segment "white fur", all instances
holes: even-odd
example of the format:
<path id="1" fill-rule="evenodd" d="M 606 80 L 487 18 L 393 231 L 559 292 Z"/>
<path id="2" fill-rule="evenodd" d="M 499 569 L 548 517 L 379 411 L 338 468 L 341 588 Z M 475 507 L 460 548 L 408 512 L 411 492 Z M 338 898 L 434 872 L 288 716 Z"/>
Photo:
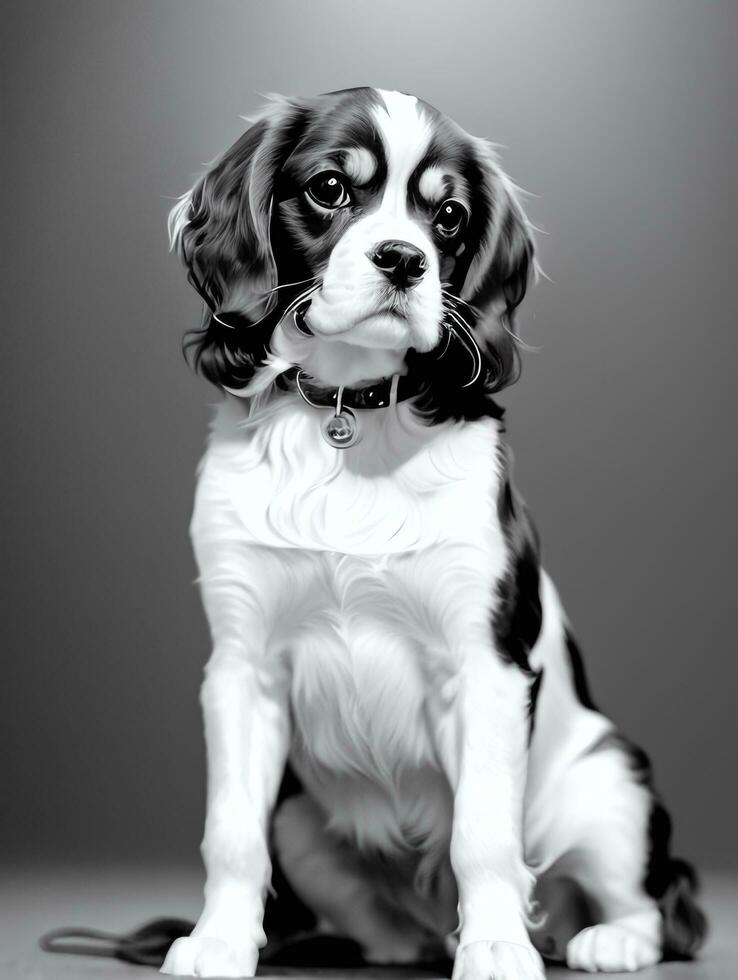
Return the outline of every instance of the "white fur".
<path id="1" fill-rule="evenodd" d="M 367 183 L 372 177 L 376 171 L 377 161 L 374 155 L 367 149 L 363 147 L 350 147 L 344 150 L 344 159 L 343 163 L 346 174 L 354 184 L 361 186 Z"/>
<path id="2" fill-rule="evenodd" d="M 207 454 L 201 467 L 193 522 L 193 535 L 217 502 L 228 507 L 239 518 L 229 530 L 231 540 L 274 547 L 378 556 L 429 547 L 439 542 L 478 543 L 481 528 L 495 534 L 497 563 L 505 561 L 500 529 L 491 516 L 497 477 L 494 465 L 495 428 L 488 421 L 467 425 L 452 422 L 431 428 L 416 418 L 407 403 L 399 403 L 394 409 L 361 413 L 362 442 L 348 454 L 327 446 L 320 433 L 320 420 L 332 411 L 312 409 L 296 396 L 274 400 L 265 412 L 249 414 L 240 401 L 227 401 L 218 412 Z M 488 571 L 502 571 L 499 563 Z"/>
<path id="3" fill-rule="evenodd" d="M 443 170 L 439 167 L 435 166 L 431 166 L 426 169 L 420 178 L 418 185 L 418 191 L 420 195 L 430 202 L 434 202 L 440 204 L 444 197 L 445 183 Z"/>

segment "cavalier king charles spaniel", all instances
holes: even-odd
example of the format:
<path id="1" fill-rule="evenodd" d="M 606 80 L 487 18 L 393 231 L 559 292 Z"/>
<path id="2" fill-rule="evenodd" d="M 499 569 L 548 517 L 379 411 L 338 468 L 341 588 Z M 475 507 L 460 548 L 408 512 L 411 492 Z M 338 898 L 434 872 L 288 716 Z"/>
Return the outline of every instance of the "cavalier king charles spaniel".
<path id="1" fill-rule="evenodd" d="M 592 702 L 575 640 L 554 586 L 541 566 L 537 534 L 512 481 L 501 410 L 493 397 L 519 374 L 514 316 L 537 269 L 531 226 L 490 142 L 471 136 L 432 106 L 407 94 L 366 87 L 305 98 L 273 98 L 234 145 L 212 164 L 170 214 L 170 238 L 206 308 L 203 327 L 188 338 L 199 371 L 223 392 L 199 471 L 191 533 L 213 646 L 201 691 L 208 761 L 207 813 L 202 849 L 206 871 L 205 906 L 193 932 L 172 944 L 162 970 L 173 975 L 253 977 L 261 948 L 291 920 L 352 941 L 369 963 L 415 963 L 453 956 L 455 980 L 543 978 L 542 957 L 588 971 L 633 971 L 666 958 L 691 958 L 705 935 L 691 866 L 669 854 L 670 820 L 653 787 L 647 756 L 624 738 Z"/>

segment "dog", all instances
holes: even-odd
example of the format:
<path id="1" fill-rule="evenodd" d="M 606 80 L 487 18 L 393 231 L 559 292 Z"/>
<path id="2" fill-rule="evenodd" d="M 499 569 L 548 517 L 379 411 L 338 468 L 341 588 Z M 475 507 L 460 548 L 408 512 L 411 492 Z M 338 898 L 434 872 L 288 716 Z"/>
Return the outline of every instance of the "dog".
<path id="1" fill-rule="evenodd" d="M 174 942 L 161 970 L 173 975 L 253 977 L 264 941 L 264 901 L 277 862 L 285 889 L 328 931 L 355 941 L 370 963 L 414 963 L 444 951 L 455 958 L 454 980 L 542 978 L 544 958 L 588 971 L 633 971 L 666 958 L 691 958 L 706 933 L 692 866 L 669 854 L 670 820 L 653 787 L 647 756 L 624 738 L 592 702 L 573 633 L 552 581 L 540 565 L 538 536 L 512 478 L 498 393 L 520 372 L 514 314 L 538 272 L 533 228 L 523 210 L 520 191 L 503 172 L 493 144 L 472 136 L 429 104 L 404 93 L 365 87 L 304 98 L 273 97 L 236 143 L 211 165 L 170 214 L 170 240 L 204 302 L 204 324 L 187 341 L 199 370 L 223 392 L 198 475 L 191 534 L 213 644 L 201 691 L 208 764 L 207 811 L 202 849 L 206 873 L 204 908 L 193 933 Z"/>

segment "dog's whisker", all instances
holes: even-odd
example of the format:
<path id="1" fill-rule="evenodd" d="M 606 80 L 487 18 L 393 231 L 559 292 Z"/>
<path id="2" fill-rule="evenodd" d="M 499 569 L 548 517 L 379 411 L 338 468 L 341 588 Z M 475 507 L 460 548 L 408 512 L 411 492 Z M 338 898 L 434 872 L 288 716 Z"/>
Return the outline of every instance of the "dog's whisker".
<path id="1" fill-rule="evenodd" d="M 468 340 L 471 342 L 476 343 L 473 336 L 470 326 L 465 319 L 458 314 L 455 310 L 450 309 L 446 312 L 463 331 L 466 335 Z"/>
<path id="2" fill-rule="evenodd" d="M 276 292 L 280 290 L 293 287 L 307 283 L 314 283 L 320 278 L 318 275 L 294 282 L 280 284 L 269 290 L 264 291 L 263 295 L 268 295 Z"/>
<path id="3" fill-rule="evenodd" d="M 246 312 L 263 303 L 268 307 L 265 313 L 255 321 L 249 323 L 249 328 L 257 326 L 269 317 L 275 311 L 275 305 L 272 301 L 278 299 L 274 294 L 279 290 L 297 286 L 307 282 L 313 284 L 291 301 L 289 306 L 282 315 L 283 319 L 301 300 L 314 291 L 320 284 L 320 277 L 315 276 L 307 279 L 289 283 L 285 283 L 264 292 L 252 303 L 242 309 L 242 312 Z"/>
<path id="4" fill-rule="evenodd" d="M 506 325 L 503 318 L 499 318 L 499 322 L 502 329 L 520 349 L 524 350 L 531 353 L 539 353 L 543 348 L 528 344 Z M 461 315 L 457 309 L 452 306 L 445 306 L 447 310 L 463 321 L 468 329 L 471 330 L 471 326 Z M 473 309 L 470 305 L 461 300 L 461 302 Z"/>
<path id="5" fill-rule="evenodd" d="M 471 324 L 461 314 L 456 308 L 450 305 L 446 304 L 444 308 L 465 326 L 468 330 L 472 330 Z"/>
<path id="6" fill-rule="evenodd" d="M 476 316 L 482 316 L 482 311 L 477 307 L 448 290 L 442 287 L 441 292 L 443 296 L 465 306 L 467 308 Z"/>
<path id="7" fill-rule="evenodd" d="M 299 294 L 288 306 L 283 313 L 280 319 L 281 321 L 283 319 L 291 313 L 309 296 L 319 288 L 323 280 L 319 280 L 319 281 Z"/>
<path id="8" fill-rule="evenodd" d="M 471 378 L 462 386 L 464 388 L 469 387 L 477 381 L 482 371 L 482 356 L 476 341 L 473 335 L 465 323 L 461 318 L 457 318 L 453 311 L 447 311 L 449 316 L 452 318 L 447 324 L 448 329 L 453 333 L 466 349 L 472 358 L 474 363 L 474 367 Z"/>

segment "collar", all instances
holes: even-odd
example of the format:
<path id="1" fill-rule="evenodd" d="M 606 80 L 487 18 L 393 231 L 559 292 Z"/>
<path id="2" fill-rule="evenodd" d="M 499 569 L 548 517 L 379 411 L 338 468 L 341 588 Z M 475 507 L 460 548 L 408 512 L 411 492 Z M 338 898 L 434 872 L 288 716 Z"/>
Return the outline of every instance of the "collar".
<path id="1" fill-rule="evenodd" d="M 415 374 L 395 375 L 359 388 L 347 387 L 332 387 L 322 385 L 299 368 L 293 367 L 276 378 L 276 384 L 284 390 L 298 391 L 305 400 L 317 407 L 332 407 L 337 405 L 340 391 L 342 407 L 365 410 L 389 407 L 392 402 L 400 402 L 419 394 L 426 382 L 421 376 Z M 393 393 L 393 384 L 397 387 Z"/>

